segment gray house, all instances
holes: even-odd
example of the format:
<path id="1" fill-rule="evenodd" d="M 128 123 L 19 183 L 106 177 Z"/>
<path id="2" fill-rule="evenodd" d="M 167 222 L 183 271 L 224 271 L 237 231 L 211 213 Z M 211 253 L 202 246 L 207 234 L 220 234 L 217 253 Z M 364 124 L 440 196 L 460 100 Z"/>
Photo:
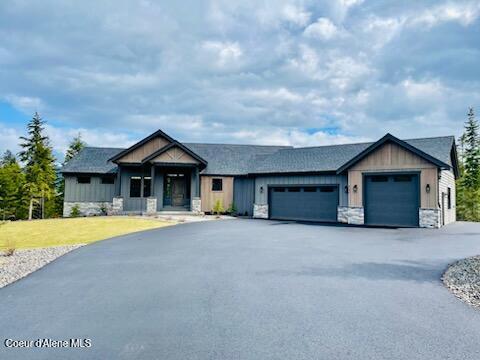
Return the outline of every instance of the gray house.
<path id="1" fill-rule="evenodd" d="M 275 146 L 181 143 L 159 130 L 127 149 L 86 147 L 62 169 L 65 180 L 64 216 L 69 217 L 74 205 L 84 215 L 99 214 L 106 210 L 110 214 L 144 213 L 149 214 L 170 211 L 211 212 L 218 201 L 227 209 L 234 204 L 238 214 L 260 218 L 408 227 L 438 227 L 455 221 L 455 179 L 459 174 L 454 136 L 401 140 L 388 134 L 376 142 L 300 148 Z"/>

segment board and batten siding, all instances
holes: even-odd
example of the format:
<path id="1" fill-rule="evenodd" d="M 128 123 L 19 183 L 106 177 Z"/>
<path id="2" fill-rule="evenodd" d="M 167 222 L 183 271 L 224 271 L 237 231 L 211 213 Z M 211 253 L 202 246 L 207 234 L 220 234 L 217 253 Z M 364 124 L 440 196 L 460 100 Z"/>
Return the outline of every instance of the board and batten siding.
<path id="1" fill-rule="evenodd" d="M 141 146 L 134 150 L 126 154 L 118 160 L 118 163 L 140 163 L 142 160 L 156 151 L 169 144 L 167 140 L 160 136 L 150 140 Z"/>
<path id="2" fill-rule="evenodd" d="M 454 173 L 450 170 L 441 170 L 439 180 L 439 197 L 441 205 L 442 211 L 444 212 L 443 217 L 446 225 L 456 221 L 456 187 Z M 451 190 L 451 207 L 452 208 L 448 209 L 448 188 L 452 189 Z M 444 198 L 442 204 L 442 193 L 445 193 Z"/>
<path id="3" fill-rule="evenodd" d="M 102 184 L 100 176 L 91 176 L 91 180 L 90 184 L 79 184 L 77 181 L 77 176 L 64 175 L 65 183 L 65 195 L 64 202 L 112 202 L 115 194 L 115 184 Z"/>
<path id="4" fill-rule="evenodd" d="M 344 175 L 297 175 L 293 176 L 281 175 L 276 175 L 272 176 L 260 176 L 255 178 L 255 204 L 268 204 L 268 185 L 339 185 L 339 206 L 347 206 L 348 200 L 347 194 L 345 193 L 344 188 L 347 184 L 347 177 Z M 259 191 L 262 186 L 263 188 L 263 192 Z"/>
<path id="5" fill-rule="evenodd" d="M 240 215 L 253 216 L 253 210 L 255 186 L 255 178 L 239 177 L 234 178 L 234 199 L 233 201 L 237 210 L 237 213 Z"/>
<path id="6" fill-rule="evenodd" d="M 436 166 L 413 153 L 394 143 L 386 143 L 378 149 L 361 160 L 348 170 L 349 198 L 348 202 L 351 207 L 363 207 L 363 174 L 382 172 L 393 172 L 397 171 L 402 172 L 420 172 L 420 203 L 422 208 L 438 208 L 438 194 L 437 185 L 438 181 L 437 177 L 438 172 Z M 426 186 L 428 183 L 430 187 L 430 192 L 426 193 Z M 357 187 L 357 192 L 353 191 L 355 184 Z"/>
<path id="7" fill-rule="evenodd" d="M 212 212 L 214 206 L 217 200 L 220 200 L 223 206 L 226 211 L 233 202 L 233 198 L 234 178 L 226 176 L 201 176 L 201 207 L 203 212 Z M 212 191 L 212 179 L 222 179 L 222 191 Z"/>

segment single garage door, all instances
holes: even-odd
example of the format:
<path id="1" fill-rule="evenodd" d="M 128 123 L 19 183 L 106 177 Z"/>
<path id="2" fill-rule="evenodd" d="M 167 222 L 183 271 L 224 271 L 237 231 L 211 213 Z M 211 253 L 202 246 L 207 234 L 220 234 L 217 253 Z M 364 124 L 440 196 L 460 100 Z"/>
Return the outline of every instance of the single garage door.
<path id="1" fill-rule="evenodd" d="M 274 219 L 289 220 L 301 220 L 312 221 L 333 222 L 337 222 L 338 188 L 336 185 L 324 186 L 315 186 L 310 186 L 271 187 L 269 190 L 269 204 L 270 218 Z"/>
<path id="2" fill-rule="evenodd" d="M 417 174 L 399 174 L 395 175 L 374 175 L 365 177 L 365 199 L 364 203 L 365 207 L 365 223 L 371 225 L 379 225 L 409 227 L 415 227 L 419 225 L 419 180 Z"/>

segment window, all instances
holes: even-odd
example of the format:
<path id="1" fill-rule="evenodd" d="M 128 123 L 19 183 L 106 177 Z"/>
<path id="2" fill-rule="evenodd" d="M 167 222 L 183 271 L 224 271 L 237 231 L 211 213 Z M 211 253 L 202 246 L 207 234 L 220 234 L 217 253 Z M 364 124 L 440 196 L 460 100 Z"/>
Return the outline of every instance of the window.
<path id="1" fill-rule="evenodd" d="M 334 192 L 334 187 L 321 187 L 320 190 L 320 192 Z"/>
<path id="2" fill-rule="evenodd" d="M 144 177 L 143 190 L 143 197 L 147 197 L 151 196 L 151 177 Z"/>
<path id="3" fill-rule="evenodd" d="M 212 191 L 222 191 L 223 187 L 223 179 L 215 178 L 213 179 L 212 180 Z"/>
<path id="4" fill-rule="evenodd" d="M 141 177 L 132 176 L 130 179 L 130 197 L 132 198 L 136 198 L 141 197 Z"/>
<path id="5" fill-rule="evenodd" d="M 273 191 L 276 192 L 285 192 L 285 188 L 274 188 Z"/>
<path id="6" fill-rule="evenodd" d="M 298 187 L 290 187 L 289 189 L 288 187 L 288 192 L 300 192 L 300 188 Z"/>
<path id="7" fill-rule="evenodd" d="M 394 182 L 410 182 L 412 179 L 413 178 L 409 175 L 397 175 L 395 176 L 394 177 Z"/>
<path id="8" fill-rule="evenodd" d="M 101 179 L 101 183 L 104 184 L 114 184 L 114 182 L 115 178 L 113 177 L 102 177 Z"/>
<path id="9" fill-rule="evenodd" d="M 91 180 L 91 177 L 87 176 L 81 176 L 77 177 L 77 183 L 82 184 L 90 184 Z"/>
<path id="10" fill-rule="evenodd" d="M 383 176 L 379 175 L 377 176 L 372 176 L 371 181 L 374 182 L 386 182 L 388 181 L 388 177 L 387 176 Z"/>
<path id="11" fill-rule="evenodd" d="M 448 209 L 451 209 L 452 205 L 451 200 L 451 188 L 448 188 L 447 191 L 448 191 L 447 194 L 447 203 Z"/>
<path id="12" fill-rule="evenodd" d="M 305 187 L 304 190 L 304 192 L 316 192 L 317 188 L 316 190 L 316 187 Z"/>

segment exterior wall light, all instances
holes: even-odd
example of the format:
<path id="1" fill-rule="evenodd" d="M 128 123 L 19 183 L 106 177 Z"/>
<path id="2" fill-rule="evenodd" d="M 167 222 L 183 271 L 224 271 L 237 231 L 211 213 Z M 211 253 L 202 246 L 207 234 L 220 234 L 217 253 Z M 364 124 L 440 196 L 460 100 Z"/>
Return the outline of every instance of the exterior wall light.
<path id="1" fill-rule="evenodd" d="M 347 184 L 344 188 L 344 192 L 347 193 L 348 193 L 348 188 Z"/>
<path id="2" fill-rule="evenodd" d="M 263 193 L 264 191 L 264 187 L 262 186 L 260 186 L 260 193 Z"/>
<path id="3" fill-rule="evenodd" d="M 353 191 L 356 193 L 358 190 L 358 186 L 356 185 L 353 186 Z"/>
<path id="4" fill-rule="evenodd" d="M 425 191 L 428 193 L 430 193 L 430 184 L 427 184 L 425 188 Z"/>

